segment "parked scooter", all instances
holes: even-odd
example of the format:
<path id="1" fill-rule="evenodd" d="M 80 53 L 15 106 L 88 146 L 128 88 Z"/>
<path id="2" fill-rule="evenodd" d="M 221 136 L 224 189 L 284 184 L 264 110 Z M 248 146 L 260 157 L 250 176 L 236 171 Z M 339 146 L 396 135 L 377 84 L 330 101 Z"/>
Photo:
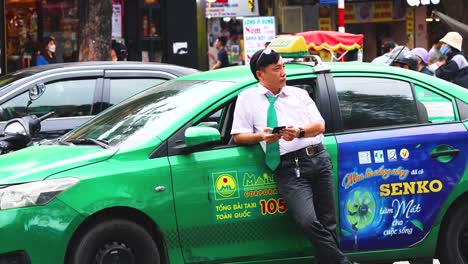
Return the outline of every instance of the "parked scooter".
<path id="1" fill-rule="evenodd" d="M 8 121 L 5 125 L 2 133 L 2 137 L 0 137 L 0 155 L 1 155 L 24 148 L 33 144 L 33 138 L 40 132 L 41 126 L 41 122 L 54 114 L 54 112 L 50 112 L 38 118 L 36 115 L 27 115 L 23 117 L 19 118 L 15 118 Z M 45 85 L 41 84 L 37 84 L 37 85 L 29 90 L 29 99 L 26 108 L 26 113 L 28 113 L 28 108 L 32 102 L 42 96 L 45 91 Z"/>

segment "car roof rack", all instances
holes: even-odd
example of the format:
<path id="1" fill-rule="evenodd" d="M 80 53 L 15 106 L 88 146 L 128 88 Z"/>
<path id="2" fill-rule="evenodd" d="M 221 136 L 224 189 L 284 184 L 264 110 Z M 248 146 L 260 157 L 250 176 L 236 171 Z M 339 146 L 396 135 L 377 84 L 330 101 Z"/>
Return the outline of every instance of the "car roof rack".
<path id="1" fill-rule="evenodd" d="M 309 60 L 316 64 L 314 64 L 314 71 L 317 72 L 321 72 L 330 71 L 331 69 L 331 67 L 323 62 L 320 56 L 316 55 L 307 55 L 303 57 L 305 57 L 311 59 Z"/>

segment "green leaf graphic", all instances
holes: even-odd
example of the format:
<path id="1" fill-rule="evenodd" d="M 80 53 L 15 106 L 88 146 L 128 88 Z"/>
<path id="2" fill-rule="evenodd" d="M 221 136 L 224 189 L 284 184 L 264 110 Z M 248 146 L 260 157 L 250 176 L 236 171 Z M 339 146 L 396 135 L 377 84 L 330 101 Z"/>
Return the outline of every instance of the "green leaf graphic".
<path id="1" fill-rule="evenodd" d="M 411 219 L 411 223 L 417 228 L 422 231 L 423 231 L 423 224 L 418 220 L 414 220 L 416 219 L 412 220 Z"/>
<path id="2" fill-rule="evenodd" d="M 416 145 L 416 149 L 420 148 L 421 146 L 421 144 L 417 144 L 419 145 Z"/>

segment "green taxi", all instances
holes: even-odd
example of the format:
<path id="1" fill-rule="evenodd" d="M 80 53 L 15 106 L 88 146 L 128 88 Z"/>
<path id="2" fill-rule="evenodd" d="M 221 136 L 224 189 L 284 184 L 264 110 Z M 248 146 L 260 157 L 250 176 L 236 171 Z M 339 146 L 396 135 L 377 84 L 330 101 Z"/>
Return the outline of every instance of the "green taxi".
<path id="1" fill-rule="evenodd" d="M 247 66 L 238 66 L 181 77 L 151 88 L 116 105 L 58 139 L 5 155 L 0 157 L 0 263 L 40 264 L 127 263 L 312 263 L 315 251 L 288 215 L 287 207 L 277 190 L 274 177 L 264 164 L 264 154 L 259 145 L 241 146 L 235 144 L 230 134 L 236 98 L 241 91 L 258 85 Z M 439 257 L 442 264 L 468 264 L 468 174 L 466 169 L 468 154 L 468 90 L 434 77 L 403 69 L 362 63 L 331 63 L 297 62 L 285 64 L 289 84 L 305 89 L 316 103 L 326 122 L 325 144 L 332 157 L 335 180 L 340 247 L 352 260 L 364 263 L 388 263 L 406 258 L 413 262 Z"/>

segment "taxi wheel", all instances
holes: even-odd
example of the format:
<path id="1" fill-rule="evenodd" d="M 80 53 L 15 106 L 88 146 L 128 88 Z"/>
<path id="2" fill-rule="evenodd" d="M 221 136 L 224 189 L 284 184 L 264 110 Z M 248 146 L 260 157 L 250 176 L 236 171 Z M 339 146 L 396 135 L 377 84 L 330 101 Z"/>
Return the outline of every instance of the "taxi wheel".
<path id="1" fill-rule="evenodd" d="M 439 242 L 439 247 L 440 255 L 439 260 L 441 264 L 468 264 L 468 250 L 466 250 L 468 247 L 468 218 L 466 217 L 468 214 L 468 205 L 464 204 L 451 214 L 448 219 L 448 223 L 442 228 L 441 232 L 441 236 Z"/>
<path id="2" fill-rule="evenodd" d="M 101 264 L 149 264 L 160 263 L 160 257 L 158 248 L 155 242 L 147 231 L 137 224 L 126 220 L 116 219 L 99 223 L 91 228 L 81 237 L 72 253 L 70 264 L 80 264 L 84 263 Z"/>

